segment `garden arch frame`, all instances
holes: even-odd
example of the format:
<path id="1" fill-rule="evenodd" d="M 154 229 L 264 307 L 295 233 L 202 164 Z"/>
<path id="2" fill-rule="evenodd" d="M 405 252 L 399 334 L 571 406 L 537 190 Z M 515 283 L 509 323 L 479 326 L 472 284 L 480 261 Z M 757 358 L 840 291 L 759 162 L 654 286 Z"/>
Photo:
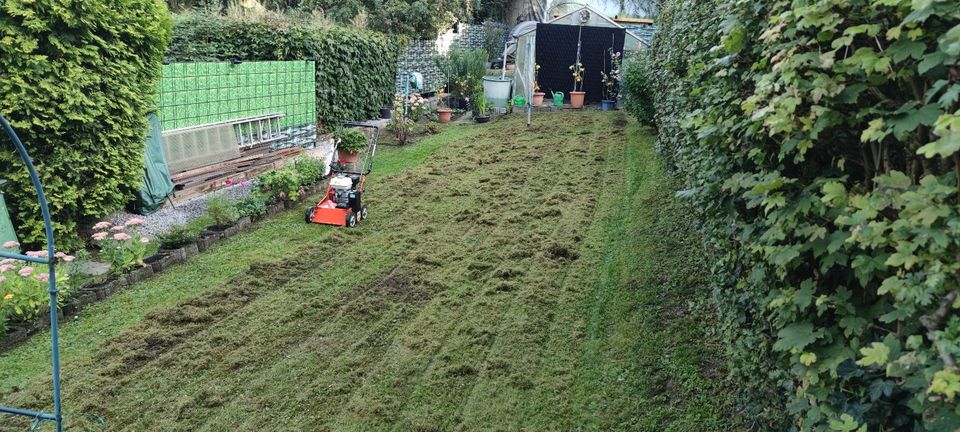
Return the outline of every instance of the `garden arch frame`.
<path id="1" fill-rule="evenodd" d="M 15 131 L 4 116 L 0 113 L 0 124 L 7 135 L 13 143 L 22 161 L 27 169 L 39 203 L 44 224 L 46 240 L 46 257 L 35 257 L 0 250 L 0 258 L 6 258 L 47 265 L 48 269 L 49 283 L 48 287 L 51 340 L 51 347 L 53 374 L 53 394 L 54 408 L 53 413 L 16 408 L 0 405 L 0 414 L 18 415 L 33 418 L 34 422 L 31 430 L 36 429 L 42 421 L 54 421 L 57 432 L 63 432 L 63 422 L 60 389 L 60 370 L 57 302 L 58 290 L 56 284 L 56 260 L 54 244 L 54 236 L 50 214 L 45 195 L 38 175 L 29 155 Z"/>

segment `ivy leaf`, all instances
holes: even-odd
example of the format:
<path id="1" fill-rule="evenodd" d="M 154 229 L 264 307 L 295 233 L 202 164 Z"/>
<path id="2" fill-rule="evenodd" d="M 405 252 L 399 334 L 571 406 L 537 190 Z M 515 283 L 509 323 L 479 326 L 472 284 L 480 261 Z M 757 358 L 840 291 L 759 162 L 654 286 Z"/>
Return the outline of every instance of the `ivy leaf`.
<path id="1" fill-rule="evenodd" d="M 895 387 L 895 382 L 890 380 L 884 380 L 874 380 L 870 385 L 868 389 L 871 401 L 875 401 L 883 397 L 890 397 Z"/>
<path id="2" fill-rule="evenodd" d="M 813 364 L 817 361 L 817 357 L 815 353 L 806 352 L 800 355 L 800 363 L 806 366 L 809 366 Z"/>
<path id="3" fill-rule="evenodd" d="M 926 54 L 917 66 L 918 73 L 922 75 L 932 69 L 945 63 L 949 57 L 941 51 L 937 51 L 935 52 Z"/>
<path id="4" fill-rule="evenodd" d="M 830 420 L 830 426 L 831 430 L 841 432 L 851 432 L 857 430 L 860 425 L 853 417 L 848 414 L 842 414 L 839 420 Z M 864 425 L 863 431 L 866 430 Z"/>
<path id="5" fill-rule="evenodd" d="M 917 154 L 930 158 L 937 156 L 946 157 L 956 153 L 960 148 L 960 133 L 952 133 L 942 137 L 938 140 L 927 144 L 921 147 L 917 150 Z"/>
<path id="6" fill-rule="evenodd" d="M 860 352 L 863 357 L 855 363 L 858 365 L 863 366 L 868 366 L 872 365 L 883 366 L 887 361 L 891 349 L 885 344 L 881 342 L 873 342 L 870 347 L 865 347 L 860 349 Z"/>
<path id="7" fill-rule="evenodd" d="M 924 52 L 926 46 L 923 42 L 906 40 L 904 39 L 893 43 L 887 49 L 887 54 L 892 56 L 893 60 L 896 62 L 900 62 L 908 58 L 920 59 Z"/>
<path id="8" fill-rule="evenodd" d="M 782 329 L 778 332 L 778 340 L 772 348 L 776 351 L 787 351 L 795 348 L 802 349 L 808 345 L 816 341 L 820 333 L 813 330 L 813 325 L 809 323 L 794 323 Z"/>
<path id="9" fill-rule="evenodd" d="M 928 389 L 928 393 L 935 394 L 940 394 L 946 396 L 947 400 L 952 402 L 958 392 L 960 392 L 960 375 L 950 370 L 943 370 L 936 372 L 929 388 Z"/>
<path id="10" fill-rule="evenodd" d="M 899 139 L 903 139 L 907 133 L 911 132 L 920 125 L 932 126 L 943 112 L 938 104 L 927 104 L 918 109 L 912 107 L 906 108 L 901 108 L 903 113 L 888 120 L 887 122 L 892 128 L 894 135 Z"/>

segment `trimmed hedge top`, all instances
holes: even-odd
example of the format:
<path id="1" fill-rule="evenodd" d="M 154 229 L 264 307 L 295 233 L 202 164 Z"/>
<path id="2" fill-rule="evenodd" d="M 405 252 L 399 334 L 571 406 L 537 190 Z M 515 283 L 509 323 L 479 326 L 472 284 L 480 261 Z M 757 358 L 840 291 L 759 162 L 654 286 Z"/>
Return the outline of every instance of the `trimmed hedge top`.
<path id="1" fill-rule="evenodd" d="M 214 15 L 190 14 L 175 18 L 173 40 L 167 53 L 167 60 L 174 62 L 217 61 L 240 60 L 246 61 L 279 60 L 316 60 L 317 117 L 330 128 L 345 120 L 370 118 L 376 116 L 383 105 L 392 101 L 397 62 L 403 44 L 401 40 L 378 33 L 334 26 L 315 26 L 306 21 L 281 18 L 271 18 L 255 21 L 238 20 Z"/>
<path id="2" fill-rule="evenodd" d="M 81 245 L 76 229 L 122 207 L 140 185 L 148 110 L 153 106 L 159 79 L 162 56 L 170 36 L 171 25 L 164 1 L 100 0 L 69 1 L 61 0 L 8 0 L 0 4 L 0 110 L 17 130 L 37 166 L 50 203 L 59 247 L 72 249 Z M 26 171 L 4 134 L 0 133 L 0 176 L 13 181 L 5 190 L 21 242 L 39 244 L 44 238 L 39 208 Z"/>

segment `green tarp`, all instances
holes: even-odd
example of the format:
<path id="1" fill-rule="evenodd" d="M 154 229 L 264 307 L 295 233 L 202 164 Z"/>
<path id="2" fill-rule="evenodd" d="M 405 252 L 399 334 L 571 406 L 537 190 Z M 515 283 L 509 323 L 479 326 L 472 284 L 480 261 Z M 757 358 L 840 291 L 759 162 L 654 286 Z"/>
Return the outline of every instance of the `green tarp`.
<path id="1" fill-rule="evenodd" d="M 6 180 L 0 179 L 0 250 L 11 252 L 20 253 L 19 248 L 3 248 L 2 245 L 9 241 L 17 241 L 17 239 L 14 228 L 11 222 L 6 206 L 3 192 L 3 188 L 7 182 Z"/>
<path id="2" fill-rule="evenodd" d="M 158 210 L 169 196 L 173 194 L 174 186 L 170 178 L 170 174 L 163 147 L 160 123 L 158 117 L 152 113 L 148 115 L 150 126 L 145 149 L 145 165 L 142 179 L 143 185 L 141 190 L 137 193 L 137 197 L 132 206 L 132 210 L 139 214 L 144 215 L 150 214 Z"/>

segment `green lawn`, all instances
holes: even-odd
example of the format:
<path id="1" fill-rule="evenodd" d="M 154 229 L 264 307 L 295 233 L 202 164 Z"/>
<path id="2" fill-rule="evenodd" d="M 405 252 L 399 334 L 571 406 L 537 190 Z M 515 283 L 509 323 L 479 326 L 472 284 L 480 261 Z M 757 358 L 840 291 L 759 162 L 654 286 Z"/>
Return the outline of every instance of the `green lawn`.
<path id="1" fill-rule="evenodd" d="M 673 200 L 673 186 L 654 155 L 650 134 L 614 113 L 541 113 L 529 129 L 518 115 L 483 126 L 454 126 L 411 147 L 381 149 L 367 191 L 371 217 L 353 230 L 303 224 L 301 211 L 289 211 L 167 273 L 118 294 L 63 326 L 65 410 L 80 425 L 82 412 L 105 418 L 111 431 L 433 430 L 596 430 L 689 431 L 732 430 L 732 402 L 722 383 L 710 316 L 691 305 L 706 295 L 705 265 L 687 212 Z M 49 407 L 47 342 L 42 335 L 0 357 L 0 393 L 4 403 L 35 408 Z M 24 430 L 26 425 L 4 417 L 0 430 Z"/>

